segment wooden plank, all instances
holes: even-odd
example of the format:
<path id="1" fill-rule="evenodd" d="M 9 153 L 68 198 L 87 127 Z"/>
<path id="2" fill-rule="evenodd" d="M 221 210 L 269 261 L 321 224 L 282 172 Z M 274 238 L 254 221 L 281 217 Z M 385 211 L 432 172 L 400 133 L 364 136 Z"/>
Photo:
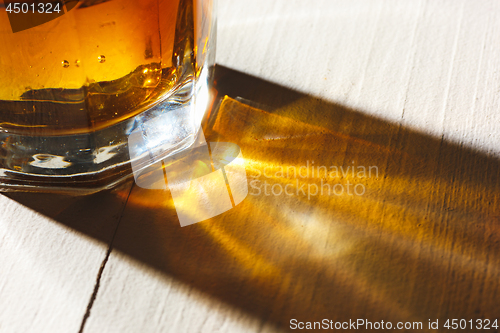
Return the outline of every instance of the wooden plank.
<path id="1" fill-rule="evenodd" d="M 247 199 L 236 208 L 213 219 L 180 229 L 169 191 L 133 189 L 85 331 L 118 332 L 154 331 L 185 332 L 270 332 L 288 329 L 293 318 L 303 321 L 323 320 L 344 321 L 359 319 L 420 322 L 427 326 L 429 320 L 496 318 L 500 310 L 498 282 L 500 275 L 498 221 L 500 170 L 497 123 L 498 49 L 498 4 L 493 1 L 410 1 L 382 0 L 237 2 L 220 0 L 219 9 L 218 63 L 238 71 L 220 68 L 217 82 L 221 93 L 230 95 L 218 112 L 214 126 L 206 129 L 208 139 L 236 142 L 243 149 L 249 180 L 258 180 Z M 313 171 L 313 165 L 331 167 L 376 166 L 379 174 L 365 177 L 354 174 L 280 175 L 281 166 Z M 343 195 L 308 194 L 323 182 L 343 185 Z M 346 190 L 348 180 L 366 191 L 361 195 L 349 195 Z M 293 195 L 271 193 L 273 188 L 285 190 L 289 184 Z M 236 97 L 243 97 L 250 105 L 236 101 Z"/>
<path id="2" fill-rule="evenodd" d="M 236 142 L 243 150 L 249 181 L 258 180 L 247 199 L 233 210 L 205 222 L 180 229 L 170 192 L 134 187 L 117 230 L 130 187 L 82 198 L 26 194 L 0 195 L 0 332 L 78 332 L 85 321 L 84 332 L 271 332 L 289 329 L 292 318 L 302 321 L 359 319 L 422 322 L 425 326 L 429 320 L 497 318 L 500 308 L 498 284 L 500 269 L 498 224 L 500 176 L 498 114 L 499 64 L 499 4 L 492 0 L 399 1 L 395 0 L 239 1 L 219 0 L 218 63 L 227 67 L 219 70 L 218 85 L 221 93 L 230 95 L 205 131 L 209 139 Z M 333 167 L 376 166 L 378 174 L 364 177 L 346 172 L 321 174 L 319 166 Z M 344 190 L 343 194 L 311 194 L 324 183 Z M 347 182 L 365 191 L 362 195 L 348 195 Z M 307 176 L 278 173 L 285 168 L 307 171 Z M 292 195 L 274 192 L 291 188 Z M 107 255 L 115 230 L 112 252 Z"/>
<path id="3" fill-rule="evenodd" d="M 15 193 L 0 195 L 0 332 L 78 332 L 97 281 L 98 272 L 106 256 L 111 240 L 124 207 L 125 200 L 122 195 L 116 196 L 123 191 L 127 193 L 130 186 L 111 192 L 107 192 L 85 197 L 73 197 L 43 194 Z"/>

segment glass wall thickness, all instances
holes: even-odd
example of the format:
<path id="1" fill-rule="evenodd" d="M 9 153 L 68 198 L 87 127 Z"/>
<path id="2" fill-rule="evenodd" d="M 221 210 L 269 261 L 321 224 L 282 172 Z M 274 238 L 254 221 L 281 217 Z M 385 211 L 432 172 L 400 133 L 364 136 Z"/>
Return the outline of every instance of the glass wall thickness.
<path id="1" fill-rule="evenodd" d="M 6 51 L 0 57 L 0 190 L 24 190 L 87 193 L 110 187 L 130 176 L 130 149 L 134 149 L 133 158 L 141 160 L 140 152 L 166 156 L 190 146 L 195 138 L 208 103 L 208 85 L 214 60 L 215 24 L 214 1 L 208 0 L 86 0 L 59 2 L 26 1 L 22 3 L 5 2 L 0 13 L 0 43 Z M 128 135 L 141 129 L 149 147 L 128 147 Z M 30 12 L 30 8 L 39 9 L 42 3 L 46 9 L 52 2 L 52 12 Z M 60 13 L 55 12 L 55 4 L 59 4 Z"/>

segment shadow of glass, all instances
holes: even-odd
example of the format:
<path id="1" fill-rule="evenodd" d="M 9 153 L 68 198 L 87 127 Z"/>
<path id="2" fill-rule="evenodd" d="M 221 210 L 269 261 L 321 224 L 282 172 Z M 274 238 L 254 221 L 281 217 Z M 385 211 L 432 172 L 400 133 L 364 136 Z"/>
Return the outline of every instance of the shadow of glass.
<path id="1" fill-rule="evenodd" d="M 68 226 L 103 241 L 109 241 L 109 231 L 99 230 L 109 222 L 96 216 L 94 223 L 84 223 L 86 217 L 75 213 L 74 206 L 83 207 L 107 200 L 128 200 L 112 244 L 113 248 L 233 306 L 237 307 L 283 329 L 289 328 L 292 317 L 300 321 L 346 321 L 364 318 L 373 321 L 420 321 L 427 330 L 428 320 L 496 318 L 500 309 L 499 295 L 500 259 L 499 160 L 472 149 L 402 127 L 329 102 L 323 101 L 223 67 L 216 68 L 216 85 L 220 102 L 208 116 L 203 130 L 207 141 L 225 141 L 239 144 L 244 157 L 249 186 L 249 196 L 233 209 L 212 219 L 183 228 L 179 224 L 172 198 L 168 190 L 148 190 L 129 184 L 117 190 L 80 198 L 73 198 L 31 194 L 7 194 L 11 198 Z"/>

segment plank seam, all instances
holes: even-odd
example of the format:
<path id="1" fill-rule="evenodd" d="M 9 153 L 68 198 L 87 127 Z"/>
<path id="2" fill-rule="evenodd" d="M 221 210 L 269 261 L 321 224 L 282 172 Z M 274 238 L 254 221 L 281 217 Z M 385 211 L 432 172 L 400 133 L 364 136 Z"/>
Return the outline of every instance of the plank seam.
<path id="1" fill-rule="evenodd" d="M 108 261 L 113 248 L 113 243 L 119 227 L 121 221 L 131 193 L 134 186 L 134 183 L 130 188 L 129 192 L 125 201 L 117 223 L 116 227 L 114 231 L 107 250 L 105 257 L 102 262 L 97 275 L 95 285 L 83 318 L 78 333 L 83 333 L 84 331 L 85 325 L 87 321 L 90 316 L 93 305 L 97 297 L 103 272 Z"/>

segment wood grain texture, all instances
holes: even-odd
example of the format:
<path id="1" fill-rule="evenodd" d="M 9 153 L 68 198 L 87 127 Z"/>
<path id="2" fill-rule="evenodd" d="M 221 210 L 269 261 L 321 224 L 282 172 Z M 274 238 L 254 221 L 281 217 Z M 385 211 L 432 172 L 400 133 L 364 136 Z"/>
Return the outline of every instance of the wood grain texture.
<path id="1" fill-rule="evenodd" d="M 216 115 L 218 126 L 206 128 L 205 134 L 211 139 L 235 142 L 242 148 L 250 178 L 282 187 L 292 183 L 294 191 L 302 185 L 320 184 L 319 177 L 298 178 L 274 176 L 279 167 L 307 165 L 307 161 L 326 166 L 375 165 L 381 170 L 377 178 L 362 179 L 348 176 L 327 180 L 344 184 L 349 180 L 366 186 L 365 196 L 267 196 L 262 192 L 248 197 L 238 208 L 205 222 L 179 229 L 170 194 L 134 188 L 114 243 L 114 247 L 87 331 L 133 332 L 139 330 L 181 332 L 266 332 L 286 330 L 292 317 L 302 321 L 358 319 L 426 322 L 431 319 L 496 317 L 500 313 L 497 282 L 499 277 L 498 239 L 499 133 L 493 126 L 498 119 L 496 91 L 500 82 L 495 78 L 497 55 L 498 3 L 491 1 L 315 1 L 219 1 L 218 63 L 231 69 L 219 68 L 218 93 L 230 95 Z"/>
<path id="2" fill-rule="evenodd" d="M 363 318 L 373 321 L 419 321 L 500 317 L 500 231 L 500 139 L 498 106 L 500 47 L 500 3 L 490 0 L 313 0 L 238 1 L 218 0 L 219 11 L 217 87 L 220 95 L 229 95 L 204 129 L 207 139 L 235 142 L 241 147 L 250 181 L 258 180 L 259 194 L 253 186 L 247 199 L 231 211 L 201 223 L 180 229 L 170 192 L 133 187 L 129 197 L 128 188 L 82 200 L 62 198 L 58 209 L 47 207 L 42 198 L 0 196 L 1 218 L 0 332 L 78 332 L 93 292 L 97 290 L 83 332 L 269 332 L 288 331 L 290 319 L 347 321 Z M 365 189 L 364 195 L 311 195 L 299 191 L 323 184 L 346 186 L 348 181 Z M 315 167 L 377 166 L 377 176 L 308 173 Z M 278 174 L 281 167 L 304 167 L 308 176 Z M 289 186 L 294 195 L 273 195 L 271 190 Z M 103 261 L 98 288 L 94 288 Z M 105 253 L 112 242 L 109 259 Z M 271 194 L 265 194 L 265 181 Z"/>
<path id="3" fill-rule="evenodd" d="M 415 0 L 402 2 L 396 0 L 358 1 L 316 1 L 256 2 L 235 1 L 230 3 L 220 1 L 219 24 L 218 64 L 333 102 L 397 123 L 402 121 L 407 126 L 436 136 L 445 135 L 457 143 L 467 138 L 472 147 L 494 152 L 498 150 L 499 134 L 493 127 L 498 121 L 496 96 L 499 86 L 497 74 L 498 62 L 498 3 L 494 1 L 435 1 Z"/>
<path id="4" fill-rule="evenodd" d="M 113 192 L 106 192 L 86 197 L 73 197 L 43 194 L 17 193 L 0 195 L 0 273 L 0 332 L 78 332 L 96 283 L 96 278 L 105 257 L 125 202 Z"/>

